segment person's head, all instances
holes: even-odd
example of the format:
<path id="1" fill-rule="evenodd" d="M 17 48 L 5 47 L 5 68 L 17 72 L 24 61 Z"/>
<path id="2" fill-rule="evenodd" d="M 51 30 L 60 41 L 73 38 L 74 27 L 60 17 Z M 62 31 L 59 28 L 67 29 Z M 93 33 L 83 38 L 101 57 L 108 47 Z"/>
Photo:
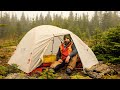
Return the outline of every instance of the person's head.
<path id="1" fill-rule="evenodd" d="M 64 35 L 64 42 L 66 45 L 70 43 L 71 42 L 71 38 L 69 34 L 68 35 Z"/>

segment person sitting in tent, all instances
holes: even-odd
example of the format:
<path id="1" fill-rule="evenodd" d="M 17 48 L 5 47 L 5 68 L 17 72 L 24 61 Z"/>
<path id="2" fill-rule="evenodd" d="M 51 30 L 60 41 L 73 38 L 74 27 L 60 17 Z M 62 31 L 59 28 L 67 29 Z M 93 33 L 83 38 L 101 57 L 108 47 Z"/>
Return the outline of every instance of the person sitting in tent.
<path id="1" fill-rule="evenodd" d="M 78 57 L 78 53 L 76 48 L 74 44 L 71 39 L 70 35 L 68 34 L 69 35 L 65 35 L 64 38 L 64 42 L 60 44 L 62 45 L 59 46 L 59 49 L 56 56 L 57 61 L 53 62 L 50 67 L 52 67 L 53 68 L 55 72 L 59 70 L 61 68 L 65 66 L 66 63 L 67 65 L 66 73 L 69 75 L 71 74 L 73 69 L 75 68 L 77 60 L 79 59 L 77 59 Z"/>

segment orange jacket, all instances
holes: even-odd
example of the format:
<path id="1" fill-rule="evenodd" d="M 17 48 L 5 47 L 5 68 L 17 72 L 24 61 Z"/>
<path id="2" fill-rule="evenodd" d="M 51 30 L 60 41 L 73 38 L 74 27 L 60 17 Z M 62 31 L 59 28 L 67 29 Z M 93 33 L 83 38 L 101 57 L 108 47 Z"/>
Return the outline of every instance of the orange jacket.
<path id="1" fill-rule="evenodd" d="M 61 58 L 63 60 L 65 60 L 68 55 L 72 52 L 72 46 L 73 42 L 70 42 L 65 48 L 63 42 L 60 46 Z"/>

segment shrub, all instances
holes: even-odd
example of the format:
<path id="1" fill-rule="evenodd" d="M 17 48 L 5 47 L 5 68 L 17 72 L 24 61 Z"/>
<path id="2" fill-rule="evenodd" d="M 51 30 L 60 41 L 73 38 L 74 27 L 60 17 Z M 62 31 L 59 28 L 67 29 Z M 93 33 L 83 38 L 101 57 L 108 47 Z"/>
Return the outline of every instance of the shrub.
<path id="1" fill-rule="evenodd" d="M 8 68 L 7 73 L 17 73 L 21 72 L 21 70 L 17 68 L 19 67 L 15 64 L 11 64 L 13 65 L 8 65 L 7 68 Z"/>
<path id="2" fill-rule="evenodd" d="M 40 77 L 37 78 L 41 79 L 54 79 L 57 75 L 52 73 L 54 72 L 53 69 L 46 68 L 44 71 L 43 69 L 43 71 L 40 76 Z"/>
<path id="3" fill-rule="evenodd" d="M 17 73 L 22 72 L 22 71 L 18 69 L 16 64 L 11 64 L 13 65 L 8 65 L 6 66 L 0 65 L 0 75 L 5 76 L 11 73 Z"/>
<path id="4" fill-rule="evenodd" d="M 0 79 L 3 79 L 5 76 L 0 75 Z"/>
<path id="5" fill-rule="evenodd" d="M 7 75 L 7 72 L 8 68 L 4 66 L 0 65 L 0 75 L 5 76 Z"/>
<path id="6" fill-rule="evenodd" d="M 106 62 L 116 63 L 120 63 L 120 26 L 119 26 L 115 28 L 111 28 L 107 30 L 107 31 L 102 33 L 102 39 L 101 37 L 102 43 L 99 43 L 93 46 L 92 45 L 92 49 L 96 56 L 98 60 L 102 60 Z"/>

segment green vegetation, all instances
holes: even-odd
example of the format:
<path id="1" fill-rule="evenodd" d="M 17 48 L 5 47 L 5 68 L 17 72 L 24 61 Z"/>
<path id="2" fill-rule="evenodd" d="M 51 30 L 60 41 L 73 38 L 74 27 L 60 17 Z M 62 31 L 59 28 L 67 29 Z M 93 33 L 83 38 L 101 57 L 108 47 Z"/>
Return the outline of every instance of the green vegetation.
<path id="1" fill-rule="evenodd" d="M 6 66 L 0 65 L 0 75 L 1 77 L 6 76 L 11 73 L 16 73 L 21 72 L 17 67 L 17 65 L 13 65 L 15 64 Z"/>
<path id="2" fill-rule="evenodd" d="M 51 69 L 46 68 L 41 74 L 40 72 L 40 77 L 39 75 L 38 79 L 56 79 L 54 78 L 58 75 L 54 74 L 53 75 L 54 71 Z"/>
<path id="3" fill-rule="evenodd" d="M 0 48 L 2 48 L 12 46 L 16 46 L 17 44 L 15 41 L 11 40 L 0 40 L 1 44 L 0 43 Z"/>
<path id="4" fill-rule="evenodd" d="M 99 43 L 98 43 L 92 47 L 92 48 L 98 59 L 99 60 L 103 60 L 103 61 L 112 63 L 116 64 L 120 63 L 120 26 L 119 26 L 115 28 L 111 28 L 106 31 L 107 32 L 102 33 L 100 41 L 98 40 Z"/>
<path id="5" fill-rule="evenodd" d="M 91 79 L 89 76 L 85 75 L 83 75 L 79 72 L 76 73 L 70 76 L 70 79 Z"/>

